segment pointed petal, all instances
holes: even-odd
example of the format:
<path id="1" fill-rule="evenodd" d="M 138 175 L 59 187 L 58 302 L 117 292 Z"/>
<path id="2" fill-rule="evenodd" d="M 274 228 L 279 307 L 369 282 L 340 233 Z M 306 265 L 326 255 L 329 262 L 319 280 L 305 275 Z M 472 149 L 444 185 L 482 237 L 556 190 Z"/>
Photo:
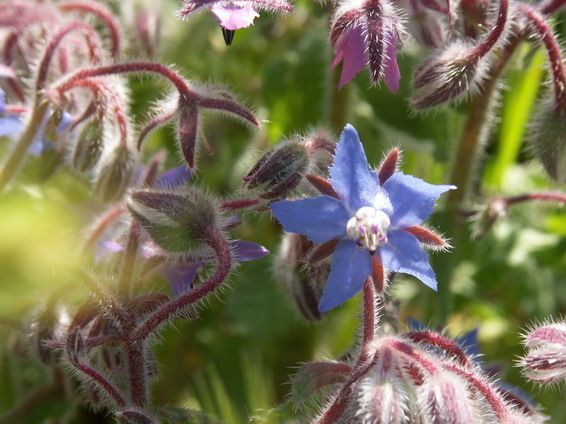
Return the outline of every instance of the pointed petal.
<path id="1" fill-rule="evenodd" d="M 280 201 L 272 203 L 272 212 L 282 225 L 285 231 L 295 233 L 306 235 L 310 240 L 316 243 L 322 243 L 341 236 L 345 233 L 347 221 L 351 217 L 340 200 L 334 198 L 329 196 L 319 196 L 321 197 L 289 201 Z"/>
<path id="2" fill-rule="evenodd" d="M 232 246 L 234 258 L 238 262 L 245 262 L 254 260 L 259 259 L 267 255 L 269 252 L 266 248 L 258 244 L 252 242 L 237 240 L 233 242 Z"/>
<path id="3" fill-rule="evenodd" d="M 331 182 L 333 187 L 350 210 L 353 213 L 363 206 L 371 205 L 375 197 L 379 190 L 379 183 L 375 174 L 370 171 L 366 156 L 361 142 L 356 131 L 349 123 L 345 128 L 336 147 L 336 153 L 330 170 Z"/>
<path id="4" fill-rule="evenodd" d="M 172 188 L 184 185 L 189 182 L 192 178 L 192 172 L 188 167 L 184 166 L 179 166 L 171 169 L 159 175 L 154 184 L 154 188 Z"/>
<path id="5" fill-rule="evenodd" d="M 254 19 L 259 16 L 254 7 L 248 4 L 240 6 L 230 3 L 218 3 L 211 6 L 210 10 L 214 15 L 221 26 L 228 30 L 235 30 L 247 27 L 253 24 Z"/>
<path id="6" fill-rule="evenodd" d="M 320 301 L 319 308 L 319 312 L 325 312 L 343 303 L 361 290 L 366 278 L 371 275 L 372 270 L 371 265 L 371 257 L 368 251 L 360 249 L 352 240 L 342 240 L 338 245 L 332 259 L 331 271 Z"/>
<path id="7" fill-rule="evenodd" d="M 386 45 L 386 51 L 384 59 L 384 64 L 383 75 L 384 81 L 389 90 L 394 93 L 398 91 L 401 77 L 399 67 L 397 61 L 397 49 L 399 41 L 397 34 L 392 30 L 387 33 L 385 41 Z"/>
<path id="8" fill-rule="evenodd" d="M 419 225 L 430 216 L 437 200 L 443 193 L 457 187 L 450 185 L 433 185 L 414 177 L 398 172 L 392 175 L 386 182 L 383 187 L 388 194 L 393 207 L 393 212 L 391 216 L 392 228 L 396 229 Z"/>
<path id="9" fill-rule="evenodd" d="M 388 243 L 380 248 L 381 257 L 385 268 L 390 271 L 403 273 L 413 275 L 429 287 L 436 291 L 437 289 L 437 283 L 435 274 L 429 263 L 428 255 L 422 248 L 415 237 L 403 231 L 390 231 L 388 234 Z"/>
<path id="10" fill-rule="evenodd" d="M 342 88 L 360 72 L 365 66 L 367 62 L 365 51 L 363 34 L 361 26 L 357 26 L 346 30 L 342 35 L 336 46 L 335 55 L 333 62 L 333 68 L 342 60 L 342 71 L 340 80 L 338 85 L 338 89 Z"/>
<path id="11" fill-rule="evenodd" d="M 196 261 L 190 264 L 176 265 L 165 268 L 161 273 L 163 277 L 167 280 L 171 288 L 173 295 L 177 297 L 190 290 L 198 271 L 205 263 L 201 261 Z"/>

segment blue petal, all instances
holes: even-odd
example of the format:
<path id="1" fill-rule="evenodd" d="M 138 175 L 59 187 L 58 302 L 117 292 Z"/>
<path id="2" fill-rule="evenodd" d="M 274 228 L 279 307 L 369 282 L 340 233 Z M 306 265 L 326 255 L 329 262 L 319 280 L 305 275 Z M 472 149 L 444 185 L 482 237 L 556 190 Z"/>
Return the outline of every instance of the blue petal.
<path id="1" fill-rule="evenodd" d="M 333 187 L 343 200 L 353 214 L 361 207 L 372 205 L 374 199 L 379 189 L 379 182 L 374 173 L 370 171 L 366 156 L 361 142 L 356 131 L 349 123 L 345 128 L 336 147 L 336 151 L 332 165 L 330 169 L 331 182 Z"/>
<path id="2" fill-rule="evenodd" d="M 470 355 L 474 358 L 480 356 L 481 352 L 477 335 L 478 335 L 478 327 L 466 333 L 460 337 L 456 338 L 456 341 L 461 348 L 466 352 L 466 354 Z"/>
<path id="3" fill-rule="evenodd" d="M 368 251 L 360 249 L 352 240 L 342 240 L 338 244 L 332 259 L 331 267 L 331 271 L 320 301 L 319 308 L 319 312 L 325 312 L 343 303 L 362 289 L 366 279 L 371 273 L 371 258 Z"/>
<path id="4" fill-rule="evenodd" d="M 396 229 L 419 225 L 429 217 L 432 212 L 436 202 L 440 195 L 457 187 L 450 185 L 433 185 L 412 176 L 397 172 L 392 175 L 385 183 L 383 187 L 387 192 L 393 207 L 393 212 L 391 216 L 392 228 Z"/>
<path id="5" fill-rule="evenodd" d="M 237 240 L 232 243 L 234 258 L 237 262 L 245 262 L 259 259 L 263 257 L 270 252 L 264 247 L 258 244 L 252 242 Z"/>
<path id="6" fill-rule="evenodd" d="M 340 200 L 329 196 L 321 196 L 316 198 L 311 198 L 292 201 L 280 201 L 272 203 L 272 212 L 282 225 L 285 231 L 295 233 L 306 235 L 310 240 L 316 243 L 322 243 L 341 236 L 346 232 L 346 225 L 350 215 Z"/>
<path id="7" fill-rule="evenodd" d="M 18 117 L 9 115 L 9 116 L 0 117 L 0 137 L 8 137 L 12 139 L 16 138 L 20 134 L 23 129 L 23 122 Z"/>
<path id="8" fill-rule="evenodd" d="M 409 325 L 411 330 L 418 331 L 423 331 L 428 329 L 426 325 L 420 321 L 412 318 L 409 318 Z"/>
<path id="9" fill-rule="evenodd" d="M 5 111 L 5 93 L 0 87 L 0 114 L 3 114 Z M 2 76 L 1 74 L 0 77 Z"/>
<path id="10" fill-rule="evenodd" d="M 168 282 L 171 288 L 173 295 L 177 297 L 191 289 L 195 278 L 200 268 L 205 265 L 203 261 L 196 261 L 189 264 L 171 266 L 164 269 L 161 273 Z"/>
<path id="11" fill-rule="evenodd" d="M 379 249 L 384 267 L 390 271 L 403 273 L 413 275 L 434 290 L 437 290 L 437 283 L 435 274 L 429 263 L 428 255 L 422 248 L 414 236 L 404 231 L 390 231 L 388 234 L 388 243 Z"/>
<path id="12" fill-rule="evenodd" d="M 186 166 L 179 166 L 171 169 L 159 175 L 155 182 L 154 187 L 159 188 L 169 188 L 176 187 L 184 185 L 192 179 L 192 173 L 190 169 Z"/>

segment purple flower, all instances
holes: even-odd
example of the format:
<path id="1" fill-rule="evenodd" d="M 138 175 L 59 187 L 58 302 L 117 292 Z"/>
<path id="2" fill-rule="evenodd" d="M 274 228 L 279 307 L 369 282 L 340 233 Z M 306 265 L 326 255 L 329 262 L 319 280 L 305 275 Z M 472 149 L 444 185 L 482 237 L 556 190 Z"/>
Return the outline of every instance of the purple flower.
<path id="1" fill-rule="evenodd" d="M 385 0 L 364 0 L 353 5 L 349 2 L 344 3 L 337 9 L 331 31 L 331 42 L 334 53 L 332 65 L 333 69 L 342 61 L 342 72 L 338 87 L 340 89 L 356 76 L 365 66 L 369 66 L 372 83 L 377 84 L 382 77 L 390 91 L 395 92 L 399 89 L 400 73 L 396 56 L 403 30 L 395 8 Z"/>
<path id="2" fill-rule="evenodd" d="M 258 10 L 265 10 L 289 12 L 293 9 L 290 3 L 285 0 L 238 0 L 234 1 L 218 0 L 185 0 L 183 9 L 179 12 L 179 16 L 183 18 L 190 14 L 203 8 L 208 8 L 215 17 L 221 26 L 226 44 L 231 45 L 235 30 L 248 27 L 253 24 L 254 19 L 259 16 Z"/>
<path id="3" fill-rule="evenodd" d="M 428 261 L 428 255 L 419 243 L 419 239 L 407 231 L 412 227 L 418 226 L 429 217 L 439 196 L 454 187 L 449 185 L 431 185 L 417 178 L 398 172 L 393 173 L 381 186 L 377 172 L 370 170 L 358 133 L 348 124 L 341 136 L 330 172 L 330 181 L 337 197 L 327 195 L 299 200 L 274 202 L 272 206 L 273 213 L 287 231 L 306 235 L 312 242 L 321 243 L 339 239 L 332 260 L 331 271 L 319 305 L 319 310 L 323 312 L 338 306 L 358 292 L 362 287 L 367 277 L 372 275 L 372 262 L 377 260 L 389 271 L 404 273 L 415 276 L 435 291 L 437 287 L 436 277 Z"/>

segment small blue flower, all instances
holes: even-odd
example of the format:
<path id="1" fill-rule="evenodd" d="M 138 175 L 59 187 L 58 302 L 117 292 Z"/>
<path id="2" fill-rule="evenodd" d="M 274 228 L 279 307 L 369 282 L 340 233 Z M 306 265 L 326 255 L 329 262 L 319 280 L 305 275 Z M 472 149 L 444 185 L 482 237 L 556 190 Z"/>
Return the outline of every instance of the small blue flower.
<path id="1" fill-rule="evenodd" d="M 24 129 L 24 123 L 21 116 L 11 115 L 0 116 L 0 137 L 6 137 L 15 142 L 20 136 Z M 49 119 L 50 113 L 47 113 L 43 119 L 39 132 L 34 141 L 29 148 L 28 153 L 33 156 L 39 156 L 45 151 L 50 149 L 53 147 L 53 143 L 47 139 L 45 132 L 47 124 Z M 58 138 L 63 136 L 72 123 L 72 119 L 71 115 L 64 111 L 62 118 L 56 130 L 56 134 Z M 0 114 L 5 106 L 0 95 Z"/>
<path id="2" fill-rule="evenodd" d="M 437 282 L 426 253 L 415 236 L 404 230 L 409 227 L 418 226 L 429 217 L 440 195 L 456 187 L 449 185 L 432 185 L 414 177 L 396 171 L 381 187 L 376 171 L 370 170 L 358 133 L 351 125 L 347 125 L 336 147 L 336 153 L 330 171 L 330 181 L 339 198 L 326 195 L 293 201 L 281 201 L 272 203 L 272 212 L 288 232 L 303 234 L 317 244 L 335 239 L 339 240 L 332 258 L 331 271 L 319 305 L 319 311 L 325 312 L 341 304 L 361 290 L 366 278 L 372 275 L 372 256 L 377 255 L 384 267 L 389 271 L 409 274 L 415 276 L 432 289 L 437 290 Z"/>

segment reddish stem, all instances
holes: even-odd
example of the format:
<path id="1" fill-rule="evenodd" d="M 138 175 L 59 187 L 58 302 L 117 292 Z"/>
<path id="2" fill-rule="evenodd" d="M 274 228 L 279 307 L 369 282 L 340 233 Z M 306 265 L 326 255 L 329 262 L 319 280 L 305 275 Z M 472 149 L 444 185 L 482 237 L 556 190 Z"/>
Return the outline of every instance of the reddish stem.
<path id="1" fill-rule="evenodd" d="M 363 294 L 363 320 L 362 324 L 363 328 L 363 333 L 360 356 L 357 362 L 357 365 L 366 363 L 369 358 L 369 353 L 370 345 L 373 341 L 375 337 L 376 317 L 376 304 L 375 287 L 372 278 L 368 277 L 364 283 Z"/>
<path id="2" fill-rule="evenodd" d="M 58 30 L 54 35 L 45 49 L 43 56 L 39 64 L 36 79 L 36 96 L 44 87 L 47 79 L 49 68 L 53 58 L 55 51 L 62 41 L 65 36 L 74 31 L 79 30 L 83 32 L 87 43 L 89 47 L 89 52 L 92 60 L 97 62 L 100 58 L 99 44 L 97 35 L 95 31 L 90 25 L 80 22 L 71 22 Z"/>
<path id="3" fill-rule="evenodd" d="M 462 366 L 469 367 L 470 363 L 464 351 L 453 341 L 439 334 L 427 330 L 423 331 L 413 331 L 406 334 L 405 336 L 416 343 L 423 342 L 441 349 L 447 353 L 454 356 Z"/>
<path id="4" fill-rule="evenodd" d="M 84 12 L 95 16 L 103 22 L 109 31 L 112 45 L 111 49 L 111 53 L 114 58 L 118 58 L 121 48 L 120 23 L 114 16 L 112 12 L 105 6 L 101 4 L 93 2 L 71 1 L 64 1 L 57 4 L 58 9 L 62 11 L 75 11 Z"/>
<path id="5" fill-rule="evenodd" d="M 114 207 L 109 210 L 96 222 L 87 239 L 85 243 L 83 248 L 83 252 L 87 252 L 91 250 L 94 246 L 97 241 L 108 228 L 116 219 L 122 215 L 125 210 L 124 205 L 119 205 Z"/>
<path id="6" fill-rule="evenodd" d="M 148 72 L 158 74 L 169 80 L 175 87 L 179 93 L 181 103 L 186 103 L 189 98 L 197 97 L 197 94 L 190 89 L 183 77 L 168 67 L 159 63 L 145 62 L 129 62 L 122 64 L 115 64 L 91 68 L 83 68 L 70 75 L 56 87 L 57 90 L 64 91 L 78 80 L 82 79 L 109 75 L 133 73 Z"/>
<path id="7" fill-rule="evenodd" d="M 114 386 L 103 376 L 99 372 L 87 365 L 83 363 L 78 360 L 70 359 L 73 366 L 92 380 L 115 402 L 117 406 L 122 407 L 126 407 L 126 402 L 124 398 Z"/>
<path id="8" fill-rule="evenodd" d="M 140 131 L 137 142 L 137 148 L 141 151 L 143 143 L 151 132 L 170 121 L 170 120 L 174 118 L 178 111 L 176 109 L 170 112 L 166 112 L 158 116 L 151 118 L 144 126 Z"/>
<path id="9" fill-rule="evenodd" d="M 500 0 L 497 19 L 494 28 L 490 32 L 485 40 L 471 51 L 468 58 L 472 63 L 478 61 L 489 53 L 498 41 L 503 33 L 507 20 L 509 4 L 509 0 Z"/>
<path id="10" fill-rule="evenodd" d="M 131 340 L 144 340 L 165 322 L 175 317 L 178 313 L 197 302 L 201 300 L 219 287 L 229 275 L 232 265 L 232 260 L 230 246 L 226 239 L 220 234 L 214 231 L 209 234 L 208 242 L 216 254 L 218 262 L 216 271 L 206 282 L 194 289 L 187 292 L 167 303 L 149 316 L 131 333 Z"/>
<path id="11" fill-rule="evenodd" d="M 446 363 L 442 366 L 463 378 L 478 392 L 486 399 L 495 413 L 498 419 L 498 422 L 505 422 L 508 414 L 507 408 L 505 403 L 494 389 L 477 377 L 471 372 L 461 368 L 460 366 L 454 363 Z"/>
<path id="12" fill-rule="evenodd" d="M 519 203 L 531 201 L 542 201 L 555 202 L 561 204 L 566 205 L 566 194 L 562 193 L 552 192 L 543 192 L 541 193 L 536 193 L 520 195 L 501 199 L 507 206 L 511 206 Z"/>
<path id="13" fill-rule="evenodd" d="M 559 44 L 550 27 L 543 16 L 534 8 L 524 3 L 519 3 L 518 7 L 536 31 L 544 44 L 547 51 L 548 56 L 553 79 L 556 107 L 564 111 L 566 110 L 566 70 L 564 66 L 562 54 Z"/>
<path id="14" fill-rule="evenodd" d="M 548 15 L 553 13 L 557 11 L 562 8 L 566 4 L 566 0 L 551 0 L 542 4 L 540 8 L 541 13 Z"/>

